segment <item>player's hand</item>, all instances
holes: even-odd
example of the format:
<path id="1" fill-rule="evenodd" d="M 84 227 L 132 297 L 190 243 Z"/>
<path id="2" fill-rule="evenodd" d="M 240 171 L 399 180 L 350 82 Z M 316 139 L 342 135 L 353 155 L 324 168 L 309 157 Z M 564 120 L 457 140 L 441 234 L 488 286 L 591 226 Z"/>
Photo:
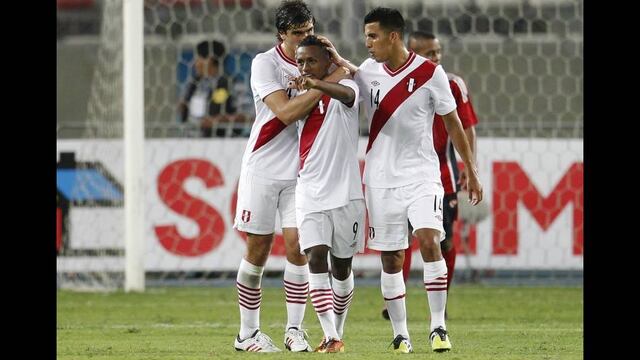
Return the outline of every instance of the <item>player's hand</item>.
<path id="1" fill-rule="evenodd" d="M 460 176 L 458 181 L 458 185 L 460 185 L 462 191 L 467 191 L 468 189 L 467 185 L 468 179 L 465 169 L 462 169 L 460 173 Z"/>
<path id="2" fill-rule="evenodd" d="M 481 202 L 483 198 L 483 190 L 482 185 L 479 180 L 477 173 L 477 171 L 469 171 L 468 174 L 468 178 L 466 182 L 467 186 L 466 186 L 469 196 L 469 202 L 474 206 Z"/>
<path id="3" fill-rule="evenodd" d="M 321 42 L 327 46 L 327 50 L 328 50 L 331 56 L 332 61 L 338 66 L 342 66 L 345 60 L 339 55 L 335 47 L 330 41 L 327 37 L 320 35 L 316 35 L 316 36 Z"/>
<path id="4" fill-rule="evenodd" d="M 295 78 L 296 88 L 300 91 L 315 88 L 317 84 L 317 80 L 312 78 L 308 76 L 300 76 Z"/>

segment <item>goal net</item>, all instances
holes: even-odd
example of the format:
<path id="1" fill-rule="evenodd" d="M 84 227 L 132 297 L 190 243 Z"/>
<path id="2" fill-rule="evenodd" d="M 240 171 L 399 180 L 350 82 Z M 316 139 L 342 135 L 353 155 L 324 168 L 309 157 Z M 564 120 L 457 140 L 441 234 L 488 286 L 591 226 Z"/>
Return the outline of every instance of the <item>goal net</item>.
<path id="1" fill-rule="evenodd" d="M 444 70 L 460 75 L 465 80 L 478 117 L 478 164 L 485 191 L 486 214 L 456 225 L 457 279 L 581 281 L 583 234 L 582 138 L 583 134 L 583 1 L 573 0 L 424 0 L 307 1 L 317 21 L 314 32 L 330 37 L 342 55 L 358 65 L 367 56 L 362 29 L 363 16 L 376 5 L 398 8 L 407 22 L 405 36 L 414 29 L 434 33 L 442 41 Z M 274 11 L 280 0 L 145 0 L 139 5 L 144 7 L 145 220 L 144 257 L 147 284 L 208 280 L 233 275 L 245 249 L 245 237 L 232 228 L 241 156 L 255 115 L 249 82 L 252 58 L 275 45 Z M 58 69 L 59 105 L 71 87 L 64 82 L 76 76 L 86 79 L 83 93 L 75 94 L 82 119 L 72 120 L 75 109 L 58 111 L 58 287 L 121 288 L 125 263 L 123 206 L 124 181 L 122 101 L 122 0 L 78 1 L 79 7 L 60 6 L 74 1 L 58 1 Z M 379 260 L 374 252 L 368 252 L 355 258 L 354 267 L 361 275 L 378 274 Z M 284 264 L 282 237 L 278 231 L 267 271 L 282 271 Z M 198 98 L 200 87 L 189 85 L 195 77 L 208 72 L 215 80 L 213 90 Z M 86 68 L 77 68 L 77 47 L 89 53 Z M 215 116 L 203 117 L 202 103 L 216 107 Z M 368 133 L 366 121 L 360 118 L 362 148 Z M 419 256 L 414 256 L 413 269 L 419 269 Z"/>

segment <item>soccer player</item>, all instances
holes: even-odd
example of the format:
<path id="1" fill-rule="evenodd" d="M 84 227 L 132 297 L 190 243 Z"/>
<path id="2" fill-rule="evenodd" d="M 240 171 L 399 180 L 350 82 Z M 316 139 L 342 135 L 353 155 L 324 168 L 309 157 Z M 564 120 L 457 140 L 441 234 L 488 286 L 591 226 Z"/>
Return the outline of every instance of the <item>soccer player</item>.
<path id="1" fill-rule="evenodd" d="M 308 269 L 306 257 L 300 253 L 296 225 L 294 200 L 296 179 L 299 167 L 297 134 L 295 126 L 287 126 L 305 116 L 316 106 L 322 95 L 319 90 L 312 90 L 298 97 L 295 89 L 288 87 L 299 74 L 294 58 L 296 45 L 306 36 L 313 33 L 315 19 L 304 1 L 284 1 L 277 9 L 275 15 L 278 43 L 275 47 L 256 56 L 252 63 L 251 84 L 256 110 L 256 118 L 243 156 L 238 191 L 238 197 L 234 228 L 247 233 L 247 251 L 241 261 L 237 275 L 237 287 L 241 321 L 239 333 L 234 342 L 235 348 L 240 351 L 269 352 L 281 351 L 268 336 L 260 331 L 259 321 L 261 298 L 261 280 L 265 264 L 272 246 L 276 215 L 279 211 L 285 244 L 287 261 L 284 272 L 284 287 L 286 295 L 287 323 L 285 330 L 284 343 L 288 350 L 296 352 L 312 350 L 307 341 L 302 326 L 308 292 Z M 345 75 L 344 69 L 338 69 L 327 80 L 336 82 Z"/>
<path id="2" fill-rule="evenodd" d="M 325 94 L 307 118 L 299 121 L 300 149 L 300 169 L 295 196 L 297 225 L 300 239 L 300 247 L 306 254 L 309 264 L 309 287 L 311 300 L 324 333 L 324 337 L 315 352 L 332 353 L 344 351 L 343 333 L 345 320 L 353 296 L 354 282 L 351 266 L 353 255 L 364 250 L 364 238 L 362 229 L 364 225 L 365 207 L 357 154 L 359 126 L 358 115 L 358 101 L 359 89 L 352 79 L 344 79 L 335 84 L 323 81 L 332 65 L 331 56 L 323 43 L 311 34 L 299 44 L 296 54 L 296 59 L 301 76 L 296 81 L 301 89 L 319 89 Z M 331 258 L 331 280 L 328 271 L 328 253 Z"/>
<path id="3" fill-rule="evenodd" d="M 433 146 L 433 126 L 434 114 L 440 115 L 457 151 L 461 156 L 467 170 L 467 184 L 470 204 L 475 205 L 482 200 L 483 193 L 472 154 L 457 113 L 455 101 L 442 66 L 422 57 L 407 49 L 403 41 L 404 19 L 396 9 L 378 7 L 370 11 L 364 18 L 365 43 L 371 58 L 366 60 L 357 68 L 339 55 L 327 38 L 322 40 L 330 46 L 335 63 L 348 68 L 355 73 L 354 79 L 360 88 L 360 97 L 370 124 L 370 134 L 366 151 L 364 172 L 365 194 L 370 224 L 368 248 L 381 251 L 382 264 L 381 289 L 389 314 L 394 334 L 393 352 L 408 353 L 413 352 L 406 321 L 405 286 L 402 274 L 404 251 L 408 246 L 408 219 L 414 227 L 413 234 L 419 239 L 424 271 L 423 278 L 428 297 L 431 319 L 429 338 L 433 352 L 450 351 L 451 345 L 444 318 L 447 295 L 446 290 L 447 269 L 439 244 L 445 237 L 442 221 L 442 204 L 444 192 L 440 178 L 438 158 Z"/>
<path id="4" fill-rule="evenodd" d="M 457 198 L 458 184 L 462 190 L 466 190 L 466 173 L 464 169 L 459 173 L 454 149 L 447 133 L 442 117 L 436 113 L 434 118 L 433 133 L 433 141 L 435 150 L 439 160 L 441 179 L 444 188 L 443 225 L 446 235 L 445 239 L 440 243 L 441 251 L 447 266 L 447 291 L 448 293 L 454 273 L 456 257 L 456 250 L 453 243 L 453 225 L 458 213 Z M 475 160 L 476 156 L 476 141 L 475 126 L 478 122 L 466 84 L 460 76 L 452 73 L 447 73 L 447 78 L 456 102 L 458 114 Z M 408 48 L 417 54 L 429 59 L 436 64 L 440 64 L 442 53 L 442 48 L 438 39 L 435 35 L 420 31 L 416 31 L 409 34 Z M 412 254 L 410 247 L 405 250 L 403 273 L 405 284 L 408 279 Z M 389 319 L 388 312 L 386 308 L 382 312 L 384 318 Z M 412 237 L 410 233 L 408 242 L 411 243 Z M 445 308 L 445 320 L 448 312 Z M 409 223 L 409 230 L 412 231 L 412 227 Z"/>

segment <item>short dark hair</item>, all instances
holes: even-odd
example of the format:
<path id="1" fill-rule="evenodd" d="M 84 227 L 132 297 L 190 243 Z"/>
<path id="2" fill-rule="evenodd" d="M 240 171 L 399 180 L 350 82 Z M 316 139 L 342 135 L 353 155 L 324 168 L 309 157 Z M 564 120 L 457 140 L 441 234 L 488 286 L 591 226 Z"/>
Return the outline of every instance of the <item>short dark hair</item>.
<path id="1" fill-rule="evenodd" d="M 306 3 L 300 0 L 288 0 L 282 2 L 280 6 L 276 9 L 275 20 L 278 40 L 281 40 L 278 33 L 285 33 L 293 27 L 299 26 L 309 21 L 315 24 L 315 19 Z"/>
<path id="2" fill-rule="evenodd" d="M 421 31 L 414 31 L 409 34 L 410 39 L 411 38 L 412 38 L 424 40 L 432 40 L 436 39 L 436 36 L 432 33 Z"/>
<path id="3" fill-rule="evenodd" d="M 219 58 L 223 56 L 225 52 L 225 48 L 224 44 L 218 41 L 214 40 L 210 42 L 208 41 L 203 41 L 199 42 L 196 46 L 196 52 L 199 56 L 204 58 L 212 56 Z"/>
<path id="4" fill-rule="evenodd" d="M 298 47 L 313 46 L 317 46 L 324 50 L 329 58 L 330 56 L 331 58 L 330 54 L 327 49 L 327 45 L 326 45 L 322 42 L 314 35 L 309 35 L 303 39 L 299 44 Z"/>
<path id="5" fill-rule="evenodd" d="M 379 22 L 381 28 L 388 32 L 394 31 L 399 32 L 401 37 L 402 37 L 404 33 L 405 23 L 404 19 L 398 10 L 390 8 L 376 7 L 366 14 L 364 18 L 364 23 L 365 25 L 370 23 Z"/>
<path id="6" fill-rule="evenodd" d="M 322 42 L 320 40 L 317 36 L 313 35 L 308 35 L 299 43 L 298 47 L 307 46 L 319 46 L 325 48 L 326 48 L 326 45 Z"/>

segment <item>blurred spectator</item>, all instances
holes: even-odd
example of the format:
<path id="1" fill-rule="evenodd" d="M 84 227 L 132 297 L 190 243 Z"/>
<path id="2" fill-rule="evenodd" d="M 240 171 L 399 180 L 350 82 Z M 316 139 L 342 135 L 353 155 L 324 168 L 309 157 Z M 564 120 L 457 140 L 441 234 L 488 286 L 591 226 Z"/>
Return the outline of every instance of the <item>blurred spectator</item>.
<path id="1" fill-rule="evenodd" d="M 223 137 L 232 134 L 227 134 L 227 130 L 231 130 L 233 123 L 237 121 L 244 122 L 244 115 L 236 113 L 235 98 L 231 95 L 227 78 L 221 75 L 219 59 L 224 56 L 225 50 L 224 45 L 217 41 L 204 41 L 197 44 L 196 49 L 196 58 L 194 64 L 194 73 L 178 106 L 181 123 L 193 122 L 199 125 L 201 137 L 210 137 L 214 135 Z"/>

